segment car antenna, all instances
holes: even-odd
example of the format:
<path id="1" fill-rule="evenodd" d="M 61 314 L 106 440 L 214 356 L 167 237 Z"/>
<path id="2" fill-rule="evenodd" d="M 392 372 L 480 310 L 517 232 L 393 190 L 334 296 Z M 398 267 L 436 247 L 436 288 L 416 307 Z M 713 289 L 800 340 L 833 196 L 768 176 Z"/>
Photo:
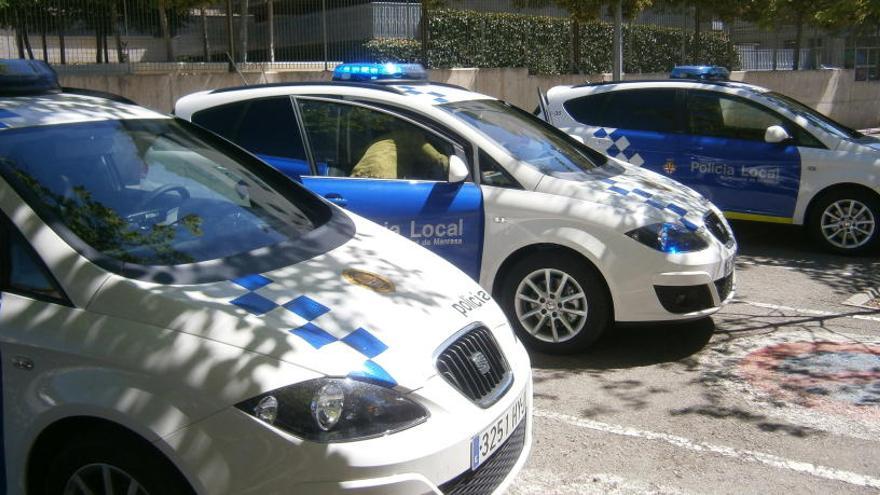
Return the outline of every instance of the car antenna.
<path id="1" fill-rule="evenodd" d="M 229 61 L 230 66 L 235 69 L 235 72 L 240 76 L 243 81 L 245 86 L 249 86 L 249 84 L 247 80 L 243 75 L 239 69 L 237 65 L 232 58 L 229 52 L 228 51 L 224 53 Z"/>

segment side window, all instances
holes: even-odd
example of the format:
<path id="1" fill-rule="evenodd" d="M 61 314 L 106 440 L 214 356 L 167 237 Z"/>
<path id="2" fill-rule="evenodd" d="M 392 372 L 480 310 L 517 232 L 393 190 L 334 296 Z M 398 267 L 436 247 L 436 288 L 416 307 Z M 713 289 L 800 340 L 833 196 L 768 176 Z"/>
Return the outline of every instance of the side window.
<path id="1" fill-rule="evenodd" d="M 305 128 L 318 170 L 319 175 L 387 179 L 441 180 L 447 180 L 449 156 L 454 154 L 454 146 L 448 141 L 425 129 L 383 112 L 358 106 L 322 101 L 300 100 L 299 104 Z"/>
<path id="2" fill-rule="evenodd" d="M 480 174 L 481 184 L 505 188 L 522 189 L 521 185 L 501 167 L 501 165 L 484 151 L 480 149 L 479 154 Z"/>
<path id="3" fill-rule="evenodd" d="M 306 161 L 302 140 L 297 124 L 292 103 L 289 96 L 252 100 L 242 116 L 238 129 L 236 143 L 251 152 L 262 156 L 283 158 Z"/>
<path id="4" fill-rule="evenodd" d="M 612 93 L 606 109 L 606 120 L 605 127 L 661 132 L 676 132 L 676 110 L 675 103 L 676 89 L 647 89 L 642 90 L 617 91 Z"/>
<path id="5" fill-rule="evenodd" d="M 608 92 L 579 98 L 566 103 L 565 108 L 577 120 L 585 124 L 605 127 L 660 132 L 677 132 L 675 101 L 676 89 L 639 89 Z"/>
<path id="6" fill-rule="evenodd" d="M 601 126 L 605 126 L 604 110 L 611 93 L 606 92 L 577 98 L 565 102 L 563 106 L 570 116 L 577 121 L 586 125 Z"/>
<path id="7" fill-rule="evenodd" d="M 195 112 L 192 117 L 193 122 L 231 141 L 235 141 L 235 134 L 242 112 L 247 107 L 247 102 L 237 102 Z"/>
<path id="8" fill-rule="evenodd" d="M 6 248 L 2 254 L 3 258 L 3 266 L 0 289 L 40 299 L 56 302 L 65 302 L 66 300 L 61 291 L 41 261 L 20 234 L 9 226 L 2 226 L 3 236 L 7 238 Z"/>
<path id="9" fill-rule="evenodd" d="M 711 92 L 691 92 L 688 97 L 687 110 L 688 132 L 693 134 L 764 142 L 766 128 L 773 125 L 779 125 L 785 128 L 793 137 L 799 146 L 822 146 L 818 141 L 795 124 L 781 116 L 758 105 L 737 97 Z"/>

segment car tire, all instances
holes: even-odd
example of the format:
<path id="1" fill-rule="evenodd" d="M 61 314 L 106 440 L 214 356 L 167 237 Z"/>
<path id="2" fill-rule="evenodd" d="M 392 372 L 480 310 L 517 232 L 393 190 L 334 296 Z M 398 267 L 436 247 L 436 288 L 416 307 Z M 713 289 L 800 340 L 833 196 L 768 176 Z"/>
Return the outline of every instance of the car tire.
<path id="1" fill-rule="evenodd" d="M 105 484 L 109 479 L 115 493 L 135 493 L 139 495 L 191 495 L 195 493 L 180 473 L 167 459 L 147 442 L 126 432 L 96 428 L 80 432 L 60 446 L 49 459 L 38 460 L 45 463 L 44 474 L 28 492 L 33 495 L 78 495 L 88 493 L 99 495 L 106 494 Z M 129 491 L 132 483 L 137 483 L 140 489 Z M 82 490 L 83 483 L 90 491 Z"/>
<path id="2" fill-rule="evenodd" d="M 812 208 L 807 227 L 812 238 L 827 251 L 845 255 L 861 255 L 875 251 L 880 243 L 880 201 L 874 194 L 856 189 L 843 189 L 826 194 L 819 198 Z"/>
<path id="3" fill-rule="evenodd" d="M 603 277 L 588 261 L 574 254 L 556 251 L 545 251 L 520 260 L 508 270 L 503 278 L 499 293 L 502 306 L 517 335 L 527 347 L 541 352 L 553 354 L 570 354 L 584 351 L 606 330 L 611 320 L 611 301 Z M 549 281 L 550 291 L 546 290 Z"/>

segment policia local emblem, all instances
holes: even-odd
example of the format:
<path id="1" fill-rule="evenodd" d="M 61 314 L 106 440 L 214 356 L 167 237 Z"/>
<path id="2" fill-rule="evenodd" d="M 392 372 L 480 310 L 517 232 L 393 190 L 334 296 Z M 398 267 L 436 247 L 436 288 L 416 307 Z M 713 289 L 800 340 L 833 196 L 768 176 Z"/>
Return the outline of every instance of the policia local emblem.
<path id="1" fill-rule="evenodd" d="M 394 292 L 396 288 L 390 280 L 377 274 L 357 269 L 347 269 L 342 272 L 342 277 L 347 281 L 352 284 L 372 290 L 378 293 L 384 294 Z"/>
<path id="2" fill-rule="evenodd" d="M 674 174 L 677 168 L 673 160 L 674 159 L 669 158 L 666 162 L 663 167 L 664 172 L 669 175 L 670 175 Z"/>

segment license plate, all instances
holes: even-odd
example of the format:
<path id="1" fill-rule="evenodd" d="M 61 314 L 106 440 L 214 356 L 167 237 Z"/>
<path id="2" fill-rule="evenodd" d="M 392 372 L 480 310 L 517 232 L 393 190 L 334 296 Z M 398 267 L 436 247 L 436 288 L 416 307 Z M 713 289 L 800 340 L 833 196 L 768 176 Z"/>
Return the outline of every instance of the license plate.
<path id="1" fill-rule="evenodd" d="M 508 410 L 481 432 L 472 438 L 471 447 L 471 467 L 473 471 L 502 446 L 526 415 L 526 391 L 524 390 L 520 396 Z"/>

